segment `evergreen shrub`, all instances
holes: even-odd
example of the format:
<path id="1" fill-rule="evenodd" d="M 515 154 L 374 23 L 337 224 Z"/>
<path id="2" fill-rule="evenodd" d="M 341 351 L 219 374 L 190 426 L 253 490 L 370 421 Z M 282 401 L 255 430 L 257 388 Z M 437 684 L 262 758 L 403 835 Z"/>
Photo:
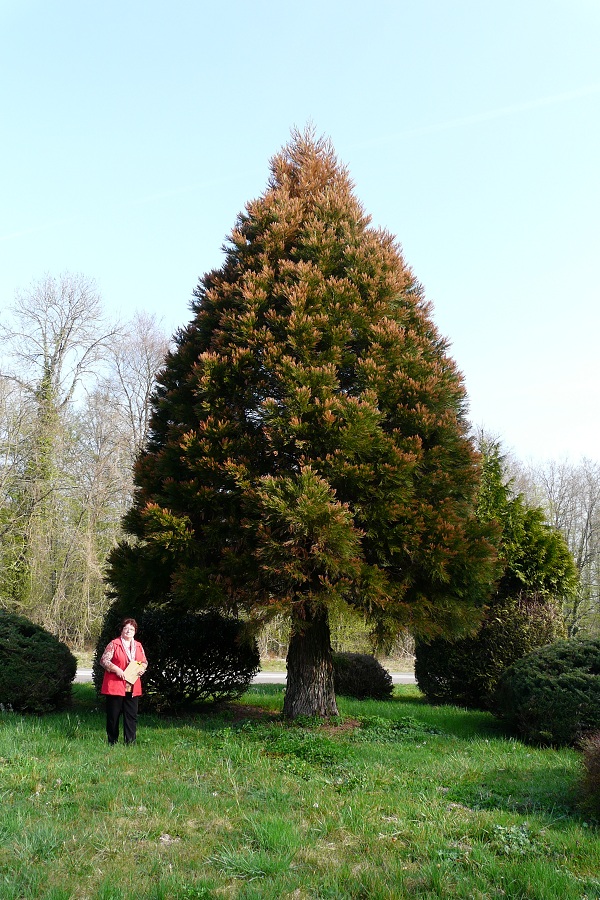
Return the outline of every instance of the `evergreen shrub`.
<path id="1" fill-rule="evenodd" d="M 476 709 L 493 709 L 495 689 L 500 676 L 507 667 L 533 650 L 556 641 L 565 636 L 563 618 L 552 601 L 533 597 L 499 599 L 490 607 L 477 634 L 454 642 L 441 638 L 427 642 L 417 642 L 415 657 L 415 675 L 418 686 L 431 704 L 450 704 Z"/>
<path id="2" fill-rule="evenodd" d="M 393 689 L 392 677 L 376 658 L 369 654 L 364 654 L 345 652 L 333 653 L 334 682 L 336 694 L 349 696 L 358 699 L 365 699 L 386 700 L 391 697 Z"/>
<path id="3" fill-rule="evenodd" d="M 573 640 L 561 641 L 533 652 L 509 667 L 500 677 L 496 692 L 494 713 L 503 719 L 525 740 L 535 743 L 555 746 L 573 744 L 590 733 L 600 730 L 600 640 Z"/>
<path id="4" fill-rule="evenodd" d="M 135 615 L 138 625 L 136 637 L 142 643 L 148 659 L 148 669 L 143 678 L 143 704 L 158 710 L 173 710 L 193 703 L 225 701 L 238 697 L 246 691 L 252 678 L 259 668 L 260 660 L 256 640 L 246 637 L 243 623 L 214 611 L 191 613 L 181 613 L 166 609 L 151 608 Z M 118 601 L 108 610 L 96 651 L 93 674 L 96 690 L 100 690 L 104 671 L 98 663 L 106 645 L 120 633 L 120 624 L 124 616 Z"/>
<path id="5" fill-rule="evenodd" d="M 16 711 L 39 713 L 65 708 L 70 705 L 72 684 L 77 668 L 77 661 L 66 645 L 42 627 L 23 617 L 0 610 L 0 707 Z"/>

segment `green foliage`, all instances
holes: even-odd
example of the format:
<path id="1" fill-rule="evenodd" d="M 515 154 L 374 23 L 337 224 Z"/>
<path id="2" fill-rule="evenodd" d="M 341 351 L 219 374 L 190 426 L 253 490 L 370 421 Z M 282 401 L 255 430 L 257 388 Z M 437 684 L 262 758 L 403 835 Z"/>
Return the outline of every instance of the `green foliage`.
<path id="1" fill-rule="evenodd" d="M 573 744 L 586 734 L 600 729 L 600 640 L 574 640 L 561 641 L 533 652 L 506 669 L 499 679 L 495 697 L 495 714 L 502 718 L 523 738 L 534 743 L 557 745 Z"/>
<path id="2" fill-rule="evenodd" d="M 492 827 L 490 838 L 490 843 L 496 847 L 498 853 L 507 856 L 526 856 L 530 854 L 543 852 L 543 848 L 538 845 L 532 835 L 530 826 L 526 823 L 505 826 L 497 824 Z"/>
<path id="3" fill-rule="evenodd" d="M 378 715 L 360 716 L 360 728 L 355 731 L 352 740 L 359 743 L 365 741 L 383 743 L 393 743 L 422 740 L 429 735 L 439 735 L 443 732 L 434 726 L 429 725 L 411 716 L 404 716 L 400 719 L 394 720 Z"/>
<path id="4" fill-rule="evenodd" d="M 358 699 L 367 699 L 384 700 L 390 698 L 393 690 L 393 685 L 391 675 L 374 656 L 366 654 L 342 652 L 333 654 L 334 680 L 336 694 L 354 697 Z"/>
<path id="5" fill-rule="evenodd" d="M 522 494 L 515 494 L 506 473 L 506 465 L 497 442 L 480 437 L 479 448 L 482 455 L 482 477 L 479 492 L 477 515 L 482 522 L 492 523 L 497 527 L 496 544 L 501 569 L 495 592 L 496 597 L 502 599 L 525 592 L 530 595 L 560 599 L 572 593 L 577 587 L 577 572 L 574 561 L 564 537 L 558 530 L 547 525 L 543 508 L 527 504 Z"/>
<path id="6" fill-rule="evenodd" d="M 23 617 L 0 611 L 0 707 L 13 710 L 38 713 L 67 707 L 71 700 L 71 685 L 76 673 L 77 662 L 67 646 L 41 627 Z"/>
<path id="7" fill-rule="evenodd" d="M 505 466 L 498 444 L 481 439 L 482 473 L 477 513 L 480 520 L 495 526 L 499 569 L 496 585 L 479 629 L 471 636 L 456 640 L 440 638 L 428 642 L 418 641 L 416 648 L 415 672 L 419 686 L 430 702 L 455 704 L 473 708 L 491 708 L 498 679 L 503 670 L 530 651 L 565 637 L 565 627 L 558 607 L 563 598 L 576 590 L 577 577 L 574 562 L 562 535 L 545 524 L 543 509 L 527 506 L 521 495 L 515 495 L 506 479 Z"/>
<path id="8" fill-rule="evenodd" d="M 271 734 L 266 753 L 271 756 L 284 758 L 290 756 L 315 766 L 328 767 L 344 758 L 343 748 L 335 741 L 312 730 L 299 727 L 287 727 L 279 730 Z"/>
<path id="9" fill-rule="evenodd" d="M 431 703 L 446 703 L 472 708 L 488 709 L 493 706 L 495 688 L 500 675 L 510 664 L 536 648 L 553 642 L 565 636 L 563 618 L 552 602 L 534 597 L 523 596 L 496 601 L 490 608 L 476 636 L 453 642 L 439 638 L 427 643 L 419 642 L 416 649 L 415 674 L 419 687 Z"/>
<path id="10" fill-rule="evenodd" d="M 149 662 L 148 670 L 143 677 L 144 703 L 159 710 L 172 710 L 197 702 L 217 702 L 239 697 L 246 689 L 259 668 L 260 660 L 255 640 L 246 635 L 243 623 L 213 611 L 201 613 L 179 613 L 163 609 L 146 609 L 138 616 L 138 638 L 143 645 Z M 123 615 L 118 602 L 108 611 L 97 647 L 94 664 L 94 680 L 98 691 L 101 686 L 103 671 L 98 662 L 108 642 L 120 633 L 119 625 Z"/>

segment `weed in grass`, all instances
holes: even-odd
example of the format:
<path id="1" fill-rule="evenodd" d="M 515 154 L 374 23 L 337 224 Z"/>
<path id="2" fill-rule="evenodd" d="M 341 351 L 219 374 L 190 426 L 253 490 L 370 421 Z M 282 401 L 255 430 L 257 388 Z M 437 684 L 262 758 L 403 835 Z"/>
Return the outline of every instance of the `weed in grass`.
<path id="1" fill-rule="evenodd" d="M 344 753 L 343 747 L 338 743 L 327 737 L 297 728 L 283 728 L 273 733 L 265 748 L 264 752 L 271 756 L 280 757 L 292 756 L 316 766 L 329 766 L 343 757 Z"/>
<path id="2" fill-rule="evenodd" d="M 355 742 L 366 742 L 389 743 L 416 740 L 422 740 L 430 735 L 439 735 L 443 733 L 435 726 L 429 725 L 410 716 L 406 716 L 398 719 L 391 719 L 376 715 L 359 717 L 360 728 L 353 733 L 352 738 Z"/>
<path id="3" fill-rule="evenodd" d="M 331 771 L 331 775 L 327 778 L 327 782 L 333 785 L 336 791 L 341 794 L 367 790 L 372 785 L 373 779 L 373 772 L 363 767 L 354 769 L 342 764 L 333 767 Z"/>
<path id="4" fill-rule="evenodd" d="M 540 847 L 537 841 L 533 837 L 528 822 L 506 826 L 495 824 L 491 827 L 490 844 L 498 852 L 506 856 L 522 856 L 540 853 Z"/>

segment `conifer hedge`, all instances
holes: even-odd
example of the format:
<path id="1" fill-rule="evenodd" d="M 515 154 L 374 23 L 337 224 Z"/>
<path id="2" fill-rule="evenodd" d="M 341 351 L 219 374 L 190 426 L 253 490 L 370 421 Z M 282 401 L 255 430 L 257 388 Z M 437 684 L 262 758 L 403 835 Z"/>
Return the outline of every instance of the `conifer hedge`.
<path id="1" fill-rule="evenodd" d="M 495 713 L 509 724 L 522 738 L 533 743 L 552 745 L 566 745 L 575 743 L 587 734 L 600 730 L 600 640 L 582 640 L 570 639 L 542 648 L 529 654 L 508 668 L 500 678 L 495 697 Z"/>
<path id="2" fill-rule="evenodd" d="M 359 699 L 367 699 L 386 700 L 390 698 L 393 690 L 392 676 L 373 655 L 348 652 L 333 653 L 334 684 L 336 694 L 348 696 Z"/>

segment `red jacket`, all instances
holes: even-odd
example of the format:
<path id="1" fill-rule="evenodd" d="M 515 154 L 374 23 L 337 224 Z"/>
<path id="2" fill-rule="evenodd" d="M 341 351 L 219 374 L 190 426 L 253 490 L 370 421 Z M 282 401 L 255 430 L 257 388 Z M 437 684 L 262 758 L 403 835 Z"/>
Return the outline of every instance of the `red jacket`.
<path id="1" fill-rule="evenodd" d="M 127 682 L 123 680 L 116 674 L 105 670 L 101 690 L 102 694 L 121 696 L 125 696 Z M 112 655 L 111 662 L 123 670 L 127 667 L 129 661 L 120 638 L 116 638 L 107 645 L 105 652 L 112 650 Z M 135 641 L 135 660 L 142 662 L 147 663 L 146 656 L 142 646 L 139 642 Z M 139 677 L 134 684 L 132 692 L 133 696 L 138 696 L 142 694 L 141 680 Z"/>

